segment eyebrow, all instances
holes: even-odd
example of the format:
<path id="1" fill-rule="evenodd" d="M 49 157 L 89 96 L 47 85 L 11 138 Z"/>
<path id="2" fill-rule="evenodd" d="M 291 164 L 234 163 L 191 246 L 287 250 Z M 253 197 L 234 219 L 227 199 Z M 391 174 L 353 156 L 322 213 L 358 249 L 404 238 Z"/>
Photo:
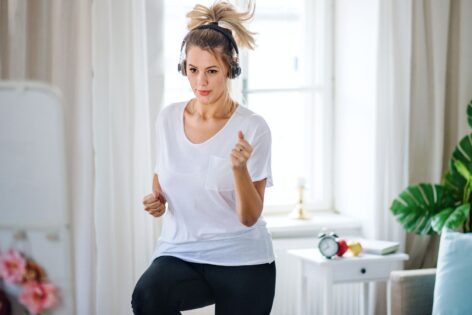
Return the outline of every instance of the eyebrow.
<path id="1" fill-rule="evenodd" d="M 218 66 L 217 65 L 213 65 L 208 67 L 205 69 L 214 68 L 212 67 L 218 68 Z M 192 67 L 199 68 L 191 64 L 188 65 Z"/>

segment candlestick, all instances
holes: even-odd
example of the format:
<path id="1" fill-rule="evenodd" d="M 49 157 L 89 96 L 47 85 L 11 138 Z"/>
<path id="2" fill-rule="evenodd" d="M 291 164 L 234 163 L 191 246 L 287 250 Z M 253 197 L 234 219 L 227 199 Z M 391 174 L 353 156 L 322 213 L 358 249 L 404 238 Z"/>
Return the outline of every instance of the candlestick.
<path id="1" fill-rule="evenodd" d="M 305 177 L 299 177 L 298 180 L 298 187 L 305 187 L 305 183 L 306 183 Z"/>
<path id="2" fill-rule="evenodd" d="M 289 217 L 289 218 L 294 219 L 309 219 L 309 215 L 305 212 L 304 199 L 305 182 L 305 178 L 303 177 L 299 177 L 298 181 L 299 199 L 298 203 L 297 204 L 294 209 L 290 212 Z"/>

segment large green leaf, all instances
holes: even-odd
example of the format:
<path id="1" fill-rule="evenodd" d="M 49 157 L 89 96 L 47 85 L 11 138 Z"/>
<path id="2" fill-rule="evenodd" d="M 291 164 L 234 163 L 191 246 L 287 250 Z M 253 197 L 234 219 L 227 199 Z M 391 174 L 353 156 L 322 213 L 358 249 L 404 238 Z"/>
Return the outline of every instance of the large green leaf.
<path id="1" fill-rule="evenodd" d="M 467 181 L 471 181 L 472 177 L 471 174 L 466 165 L 459 160 L 453 159 L 452 161 L 457 172 Z"/>
<path id="2" fill-rule="evenodd" d="M 444 186 L 435 184 L 426 183 L 422 183 L 417 185 L 412 185 L 406 188 L 392 203 L 390 208 L 399 223 L 403 225 L 408 232 L 414 232 L 417 234 L 433 234 L 432 221 L 433 217 L 439 213 L 444 209 L 453 207 L 455 209 L 455 199 L 451 191 Z"/>
<path id="3" fill-rule="evenodd" d="M 467 169 L 469 174 L 472 173 L 472 132 L 462 138 L 458 144 L 455 148 L 453 152 L 452 157 L 450 164 L 452 174 L 459 171 L 456 167 L 456 160 L 460 161 Z"/>
<path id="4" fill-rule="evenodd" d="M 455 229 L 462 224 L 465 231 L 472 231 L 472 224 L 470 221 L 472 197 L 472 132 L 461 139 L 455 148 L 449 162 L 450 170 L 444 174 L 440 185 L 424 183 L 410 186 L 401 193 L 393 202 L 390 209 L 397 219 L 404 227 L 407 231 L 419 234 L 429 234 L 441 231 L 444 226 Z M 472 128 L 472 99 L 467 106 L 467 118 L 469 126 Z"/>
<path id="5" fill-rule="evenodd" d="M 450 176 L 446 174 L 447 177 L 446 182 L 446 186 L 452 190 L 453 190 L 455 194 L 459 193 L 462 203 L 469 202 L 470 186 L 467 186 L 467 182 L 472 183 L 470 176 L 472 173 L 472 133 L 462 138 L 454 150 L 449 164 L 450 166 Z"/>
<path id="6" fill-rule="evenodd" d="M 472 128 L 472 100 L 468 103 L 467 110 L 467 118 L 469 126 L 470 127 Z"/>
<path id="7" fill-rule="evenodd" d="M 465 179 L 458 173 L 457 172 L 453 174 L 450 170 L 444 174 L 444 175 L 442 179 L 441 184 L 447 188 L 452 194 L 455 200 L 458 201 L 462 202 L 463 198 L 464 190 L 466 183 Z"/>
<path id="8" fill-rule="evenodd" d="M 441 233 L 441 230 L 445 227 L 449 228 L 454 230 L 463 225 L 469 215 L 470 205 L 469 203 L 459 205 L 457 208 L 447 208 L 443 210 L 434 216 L 432 220 L 432 227 L 437 233 Z"/>

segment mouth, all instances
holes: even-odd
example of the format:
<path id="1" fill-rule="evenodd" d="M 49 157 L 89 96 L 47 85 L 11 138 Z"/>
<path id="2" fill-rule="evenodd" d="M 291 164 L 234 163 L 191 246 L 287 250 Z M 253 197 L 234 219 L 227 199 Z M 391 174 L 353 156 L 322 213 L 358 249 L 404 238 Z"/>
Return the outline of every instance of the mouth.
<path id="1" fill-rule="evenodd" d="M 210 94 L 210 90 L 197 90 L 197 93 L 202 96 L 206 96 Z"/>

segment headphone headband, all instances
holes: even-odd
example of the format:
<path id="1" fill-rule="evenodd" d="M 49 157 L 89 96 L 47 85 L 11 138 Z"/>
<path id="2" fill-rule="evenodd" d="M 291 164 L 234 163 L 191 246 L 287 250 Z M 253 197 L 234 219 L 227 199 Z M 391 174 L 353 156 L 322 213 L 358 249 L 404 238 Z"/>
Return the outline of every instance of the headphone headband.
<path id="1" fill-rule="evenodd" d="M 197 27 L 191 30 L 192 31 L 198 29 L 211 29 L 218 32 L 224 36 L 230 43 L 232 47 L 236 52 L 236 59 L 235 63 L 231 65 L 229 77 L 233 79 L 239 76 L 241 72 L 241 69 L 238 63 L 239 51 L 237 45 L 233 36 L 231 30 L 219 26 L 217 22 L 211 22 L 208 24 L 204 24 Z M 181 57 L 178 66 L 178 71 L 182 73 L 185 77 L 186 74 L 185 66 L 185 60 L 182 59 L 182 52 L 185 45 L 188 33 L 183 40 L 181 46 Z"/>
<path id="2" fill-rule="evenodd" d="M 211 22 L 211 23 L 198 26 L 194 29 L 211 29 L 216 31 L 222 34 L 229 41 L 231 45 L 235 50 L 238 55 L 239 55 L 239 53 L 237 45 L 233 36 L 230 30 L 226 28 L 220 27 L 217 22 Z"/>

